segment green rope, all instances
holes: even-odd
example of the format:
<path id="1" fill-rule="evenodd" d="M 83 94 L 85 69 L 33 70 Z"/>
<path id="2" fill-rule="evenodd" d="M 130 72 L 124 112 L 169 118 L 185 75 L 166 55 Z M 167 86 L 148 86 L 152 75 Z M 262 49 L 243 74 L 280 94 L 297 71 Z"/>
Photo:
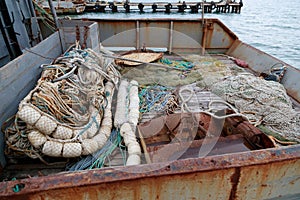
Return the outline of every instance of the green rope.
<path id="1" fill-rule="evenodd" d="M 166 64 L 180 70 L 185 71 L 191 70 L 195 65 L 191 62 L 185 61 L 173 61 L 169 59 L 165 58 L 161 58 L 159 62 L 163 64 Z"/>
<path id="2" fill-rule="evenodd" d="M 83 158 L 77 162 L 72 164 L 69 165 L 71 166 L 67 166 L 67 170 L 70 171 L 75 171 L 80 170 L 97 168 L 101 168 L 104 166 L 105 162 L 108 158 L 109 161 L 109 157 L 112 153 L 117 147 L 122 148 L 121 142 L 122 140 L 119 130 L 113 129 L 109 138 L 101 149 L 94 153 Z"/>
<path id="3" fill-rule="evenodd" d="M 105 151 L 93 162 L 93 163 L 89 168 L 89 169 L 98 168 L 102 168 L 104 166 L 106 159 L 109 159 L 109 155 L 111 155 L 114 150 L 118 147 L 121 142 L 122 139 L 118 129 L 116 134 L 117 134 L 115 138 L 113 138 L 113 139 L 108 146 L 102 148 L 101 150 Z"/>
<path id="4" fill-rule="evenodd" d="M 17 184 L 12 188 L 13 192 L 16 192 L 14 193 L 20 192 L 20 189 L 19 184 Z M 14 181 L 17 180 L 15 177 L 10 180 Z"/>

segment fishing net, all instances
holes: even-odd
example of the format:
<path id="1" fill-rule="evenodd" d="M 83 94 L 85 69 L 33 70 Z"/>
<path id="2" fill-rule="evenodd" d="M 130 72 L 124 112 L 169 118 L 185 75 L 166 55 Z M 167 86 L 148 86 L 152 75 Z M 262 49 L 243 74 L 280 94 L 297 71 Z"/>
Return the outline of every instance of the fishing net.
<path id="1" fill-rule="evenodd" d="M 167 87 L 173 87 L 186 85 L 194 83 L 197 83 L 197 86 L 204 89 L 209 90 L 212 85 L 227 76 L 235 75 L 239 73 L 244 72 L 244 69 L 236 65 L 234 61 L 230 60 L 224 55 L 220 55 L 221 60 L 213 57 L 202 56 L 198 55 L 186 55 L 180 60 L 174 60 L 163 57 L 158 63 L 167 66 L 165 67 L 146 65 L 141 65 L 133 68 L 131 67 L 125 67 L 122 72 L 123 77 L 130 79 L 134 79 L 138 81 L 142 85 L 159 85 Z"/>
<path id="2" fill-rule="evenodd" d="M 214 93 L 220 96 L 225 100 L 234 105 L 241 113 L 246 115 L 255 125 L 261 125 L 289 140 L 300 142 L 300 114 L 293 109 L 292 103 L 284 88 L 280 83 L 273 81 L 267 81 L 263 79 L 247 73 L 242 73 L 235 76 L 231 76 L 213 85 L 212 90 Z"/>
<path id="3" fill-rule="evenodd" d="M 19 105 L 19 109 L 10 126 L 7 126 L 4 131 L 6 137 L 7 147 L 6 152 L 16 151 L 20 154 L 24 153 L 32 158 L 40 158 L 44 155 L 55 157 L 76 157 L 93 153 L 102 148 L 111 133 L 112 124 L 111 103 L 115 86 L 118 82 L 119 74 L 115 67 L 113 60 L 96 53 L 90 49 L 82 50 L 74 47 L 71 51 L 66 52 L 63 56 L 56 59 L 52 64 L 46 65 L 42 65 L 43 71 L 41 77 L 38 81 L 37 86 L 23 99 Z M 100 139 L 105 141 L 96 141 Z"/>
<path id="4" fill-rule="evenodd" d="M 197 86 L 206 90 L 210 90 L 211 87 L 216 83 L 222 80 L 223 80 L 224 77 L 237 75 L 237 74 L 245 71 L 244 69 L 236 65 L 232 60 L 228 60 L 227 56 L 223 55 L 219 55 L 218 57 L 214 56 L 215 57 L 210 57 L 198 55 L 189 55 L 185 57 L 185 59 L 191 62 L 195 65 L 195 69 L 198 73 L 202 75 L 202 79 L 201 79 L 197 82 Z"/>
<path id="5" fill-rule="evenodd" d="M 134 67 L 125 67 L 122 72 L 123 77 L 129 79 L 133 79 L 139 82 L 140 85 L 159 85 L 168 87 L 172 87 L 189 84 L 201 80 L 202 76 L 195 70 L 193 70 L 194 66 L 193 64 L 187 61 L 181 60 L 183 61 L 177 61 L 164 58 L 159 61 L 160 64 L 167 66 L 165 67 L 156 66 L 148 65 L 141 65 Z"/>

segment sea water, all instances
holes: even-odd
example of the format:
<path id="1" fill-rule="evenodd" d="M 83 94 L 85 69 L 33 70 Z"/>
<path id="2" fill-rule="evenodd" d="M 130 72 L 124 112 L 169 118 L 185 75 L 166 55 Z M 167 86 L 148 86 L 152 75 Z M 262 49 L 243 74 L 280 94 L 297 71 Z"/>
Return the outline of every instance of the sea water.
<path id="1" fill-rule="evenodd" d="M 296 0 L 243 0 L 243 6 L 240 14 L 230 13 L 219 13 L 205 14 L 204 18 L 218 18 L 239 37 L 239 39 L 295 67 L 300 68 L 300 5 L 300 1 Z M 134 17 L 145 18 L 177 17 L 184 18 L 197 18 L 201 17 L 201 10 L 198 14 L 193 14 L 188 10 L 184 13 L 179 13 L 174 10 L 169 14 L 163 13 L 165 12 L 152 13 L 152 8 L 148 9 L 144 8 L 145 13 L 141 13 L 137 10 L 130 13 L 126 13 L 122 11 L 118 13 L 113 13 L 109 12 L 103 13 L 87 13 L 71 17 L 76 18 L 136 18 Z M 129 2 L 164 2 L 160 0 L 152 0 L 142 1 L 132 0 Z M 179 1 L 170 0 L 167 2 L 177 2 Z M 190 2 L 196 2 L 194 0 Z M 240 0 L 236 0 L 238 3 Z"/>

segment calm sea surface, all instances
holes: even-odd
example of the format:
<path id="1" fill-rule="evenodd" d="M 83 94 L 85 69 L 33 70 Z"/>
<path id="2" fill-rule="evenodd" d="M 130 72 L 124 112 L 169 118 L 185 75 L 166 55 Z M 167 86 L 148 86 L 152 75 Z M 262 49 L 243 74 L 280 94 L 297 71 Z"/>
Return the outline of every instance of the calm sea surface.
<path id="1" fill-rule="evenodd" d="M 226 25 L 243 41 L 282 60 L 287 63 L 299 68 L 300 68 L 300 6 L 300 1 L 296 0 L 243 0 L 244 5 L 242 8 L 241 14 L 205 14 L 206 18 L 211 17 L 218 18 Z M 154 14 L 150 12 L 153 10 L 145 10 L 145 13 L 141 14 L 138 11 L 127 14 L 123 12 L 117 13 L 112 13 L 108 12 L 104 13 L 88 13 L 78 16 L 72 16 L 75 18 L 79 17 L 88 18 L 132 18 L 136 17 L 145 18 L 153 17 L 155 18 L 166 17 L 197 18 L 201 17 L 201 13 L 196 14 L 192 14 L 188 11 L 182 14 L 175 12 L 170 14 L 166 14 L 163 12 L 156 13 Z M 158 1 L 153 0 L 143 1 L 135 1 L 131 0 L 131 2 L 162 2 L 162 0 Z M 179 2 L 171 0 L 167 2 Z"/>

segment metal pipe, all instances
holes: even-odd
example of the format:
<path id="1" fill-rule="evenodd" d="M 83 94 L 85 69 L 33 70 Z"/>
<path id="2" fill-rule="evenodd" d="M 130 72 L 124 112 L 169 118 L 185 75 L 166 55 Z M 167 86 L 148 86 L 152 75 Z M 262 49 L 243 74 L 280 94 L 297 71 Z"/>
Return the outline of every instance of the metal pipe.
<path id="1" fill-rule="evenodd" d="M 147 150 L 147 147 L 142 134 L 138 126 L 137 128 L 141 144 L 144 151 L 145 158 L 147 163 L 148 164 L 152 163 L 151 159 Z"/>
<path id="2" fill-rule="evenodd" d="M 58 25 L 58 21 L 56 11 L 54 6 L 53 5 L 53 1 L 52 0 L 48 0 L 49 6 L 51 10 L 52 16 L 53 14 L 53 19 L 55 23 L 56 28 L 60 27 Z"/>
<path id="3" fill-rule="evenodd" d="M 2 22 L 2 26 L 3 30 L 0 32 L 4 32 L 3 37 L 7 37 L 8 41 L 7 48 L 11 50 L 10 55 L 12 60 L 13 59 L 17 57 L 22 54 L 21 48 L 20 48 L 16 34 L 17 34 L 14 29 L 13 25 L 15 21 L 13 12 L 11 12 L 12 17 L 12 21 L 5 1 L 0 0 L 0 14 L 1 12 L 0 20 L 4 20 Z"/>
<path id="4" fill-rule="evenodd" d="M 136 21 L 136 49 L 137 51 L 140 47 L 140 29 L 139 31 L 140 28 L 139 21 Z"/>
<path id="5" fill-rule="evenodd" d="M 207 29 L 206 23 L 205 22 L 203 28 L 202 26 L 203 30 L 202 45 L 202 53 L 200 54 L 204 55 L 205 54 L 206 44 Z"/>
<path id="6" fill-rule="evenodd" d="M 2 34 L 4 42 L 5 42 L 9 55 L 11 59 L 15 57 L 13 50 L 12 50 L 10 45 L 9 40 L 6 33 L 2 22 L 1 17 L 0 18 L 0 30 Z"/>
<path id="7" fill-rule="evenodd" d="M 202 28 L 204 25 L 204 0 L 202 2 Z"/>
<path id="8" fill-rule="evenodd" d="M 173 40 L 173 21 L 171 21 L 170 24 L 169 40 L 169 54 L 173 53 L 172 52 Z"/>
<path id="9" fill-rule="evenodd" d="M 201 54 L 203 55 L 205 54 L 206 42 L 207 29 L 206 24 L 204 17 L 204 1 L 202 1 L 202 27 L 203 31 L 202 42 L 202 50 Z"/>
<path id="10" fill-rule="evenodd" d="M 37 23 L 38 25 L 38 19 L 36 15 L 32 0 L 27 0 L 27 3 L 29 7 L 31 14 L 31 15 L 35 20 Z M 40 26 L 37 26 L 38 32 L 39 41 L 42 41 L 43 40 L 40 28 Z"/>
<path id="11" fill-rule="evenodd" d="M 29 9 L 30 13 L 30 14 L 32 17 L 36 17 L 33 5 L 32 0 L 27 0 L 26 3 Z"/>

